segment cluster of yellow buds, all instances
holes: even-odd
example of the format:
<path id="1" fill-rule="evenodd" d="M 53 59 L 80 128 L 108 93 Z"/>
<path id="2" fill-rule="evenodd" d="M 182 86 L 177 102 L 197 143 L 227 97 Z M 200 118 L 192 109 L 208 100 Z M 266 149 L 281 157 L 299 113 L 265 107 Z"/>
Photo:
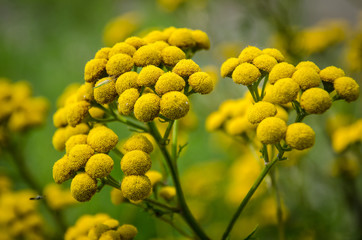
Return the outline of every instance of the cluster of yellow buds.
<path id="1" fill-rule="evenodd" d="M 108 239 L 117 240 L 130 240 L 134 239 L 138 232 L 137 228 L 132 225 L 128 224 L 124 224 L 120 226 L 118 221 L 105 214 L 100 213 L 93 216 L 89 215 L 84 215 L 77 220 L 74 226 L 70 227 L 65 234 L 64 240 L 88 239 L 93 240 L 110 240 Z"/>
<path id="2" fill-rule="evenodd" d="M 4 78 L 0 78 L 0 106 L 1 104 L 0 113 L 0 143 L 4 143 L 11 133 L 22 132 L 37 126 L 42 125 L 45 121 L 49 106 L 48 101 L 42 97 L 32 97 L 32 90 L 28 82 L 24 81 L 21 81 L 13 83 L 9 80 Z"/>
<path id="3" fill-rule="evenodd" d="M 340 127 L 334 130 L 332 136 L 331 135 L 332 141 L 332 146 L 335 152 L 337 153 L 341 153 L 347 149 L 347 148 L 355 143 L 360 142 L 362 142 L 362 119 L 358 120 L 352 124 L 345 126 Z"/>

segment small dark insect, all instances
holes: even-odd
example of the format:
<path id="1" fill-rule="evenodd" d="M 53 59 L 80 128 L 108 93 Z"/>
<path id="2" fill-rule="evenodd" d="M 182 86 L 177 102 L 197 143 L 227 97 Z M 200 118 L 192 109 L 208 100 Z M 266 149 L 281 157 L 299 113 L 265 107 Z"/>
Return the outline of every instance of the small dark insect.
<path id="1" fill-rule="evenodd" d="M 40 200 L 45 198 L 45 196 L 37 195 L 38 196 L 29 198 L 29 200 Z"/>

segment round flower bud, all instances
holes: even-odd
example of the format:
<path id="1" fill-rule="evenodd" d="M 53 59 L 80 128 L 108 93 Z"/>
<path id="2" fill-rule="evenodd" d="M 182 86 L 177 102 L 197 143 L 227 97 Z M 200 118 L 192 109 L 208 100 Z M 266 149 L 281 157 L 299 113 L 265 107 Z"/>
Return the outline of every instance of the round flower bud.
<path id="1" fill-rule="evenodd" d="M 221 70 L 220 68 L 221 76 L 224 77 L 231 77 L 233 72 L 238 65 L 240 64 L 240 60 L 237 58 L 228 58 L 221 66 Z"/>
<path id="2" fill-rule="evenodd" d="M 56 130 L 52 138 L 52 143 L 54 148 L 58 151 L 63 151 L 65 147 L 65 142 L 67 141 L 66 132 L 66 128 L 60 128 Z"/>
<path id="3" fill-rule="evenodd" d="M 190 59 L 182 59 L 176 64 L 172 71 L 173 72 L 184 78 L 188 77 L 194 73 L 197 72 L 201 71 L 200 67 L 194 61 Z"/>
<path id="4" fill-rule="evenodd" d="M 111 57 L 108 62 L 106 66 L 106 70 L 108 74 L 109 75 L 114 76 L 118 76 L 124 73 L 129 71 L 133 69 L 134 63 L 132 57 L 129 56 L 129 55 L 121 53 L 120 53 Z"/>
<path id="5" fill-rule="evenodd" d="M 111 196 L 111 200 L 112 204 L 117 205 L 118 205 L 125 201 L 125 199 L 122 194 L 121 190 L 114 188 L 113 187 L 110 194 Z"/>
<path id="6" fill-rule="evenodd" d="M 71 188 L 70 186 L 72 196 L 78 201 L 81 202 L 89 201 L 96 192 L 97 190 L 97 182 L 96 180 L 91 178 L 88 174 L 84 173 L 78 173 L 73 179 L 71 183 Z"/>
<path id="7" fill-rule="evenodd" d="M 97 107 L 91 107 L 88 112 L 89 112 L 90 116 L 93 118 L 97 119 L 101 119 L 103 118 L 105 113 L 104 110 L 101 109 Z"/>
<path id="8" fill-rule="evenodd" d="M 248 62 L 248 63 L 252 63 L 254 59 L 255 58 L 264 53 L 258 48 L 253 46 L 249 46 L 243 49 L 238 57 L 241 63 Z"/>
<path id="9" fill-rule="evenodd" d="M 159 53 L 161 53 L 163 49 L 170 46 L 169 44 L 164 41 L 157 41 L 153 43 L 152 42 L 152 46 L 159 51 L 161 52 Z"/>
<path id="10" fill-rule="evenodd" d="M 71 104 L 71 105 L 66 107 L 67 113 L 67 120 L 70 126 L 74 127 L 82 121 L 88 113 L 88 110 L 91 104 L 86 101 L 81 101 Z"/>
<path id="11" fill-rule="evenodd" d="M 75 135 L 80 134 L 87 134 L 89 131 L 89 126 L 85 123 L 80 123 L 74 127 L 68 126 L 66 127 L 65 136 L 66 134 L 65 143 L 71 136 Z"/>
<path id="12" fill-rule="evenodd" d="M 252 84 L 257 81 L 260 76 L 261 78 L 261 74 L 258 68 L 251 64 L 245 62 L 236 67 L 232 74 L 232 78 L 235 83 L 240 84 L 247 86 Z"/>
<path id="13" fill-rule="evenodd" d="M 296 71 L 297 70 L 304 67 L 308 67 L 313 68 L 318 74 L 320 71 L 320 70 L 318 66 L 313 62 L 309 61 L 301 61 L 303 62 L 299 62 L 296 67 Z"/>
<path id="14" fill-rule="evenodd" d="M 94 128 L 89 132 L 87 140 L 87 144 L 89 144 L 96 152 L 101 153 L 106 153 L 113 149 L 116 145 L 118 141 L 118 137 L 112 130 L 107 127 L 103 126 L 99 126 Z"/>
<path id="15" fill-rule="evenodd" d="M 70 150 L 75 146 L 79 144 L 86 144 L 87 142 L 87 135 L 83 134 L 80 134 L 72 136 L 66 141 L 65 148 L 66 146 L 66 153 L 69 154 Z"/>
<path id="16" fill-rule="evenodd" d="M 95 178 L 102 178 L 108 176 L 111 172 L 113 168 L 114 163 L 112 158 L 106 154 L 101 153 L 97 154 L 96 154 L 89 158 L 87 162 L 85 167 L 85 171 L 90 177 Z"/>
<path id="17" fill-rule="evenodd" d="M 160 99 L 157 95 L 152 93 L 148 93 L 141 96 L 136 102 L 134 108 L 134 114 L 137 119 L 143 122 L 147 122 L 151 121 L 158 116 L 160 109 Z"/>
<path id="18" fill-rule="evenodd" d="M 106 70 L 107 60 L 105 59 L 92 59 L 86 63 L 84 73 L 84 78 L 86 82 L 94 82 L 99 79 L 106 76 Z"/>
<path id="19" fill-rule="evenodd" d="M 300 67 L 302 68 L 298 68 L 294 73 L 292 77 L 293 80 L 298 83 L 301 89 L 304 90 L 315 87 L 317 87 L 320 85 L 321 81 L 319 75 L 313 68 L 309 67 Z"/>
<path id="20" fill-rule="evenodd" d="M 67 157 L 65 154 L 63 157 L 54 163 L 53 168 L 53 177 L 54 181 L 58 184 L 60 184 L 66 181 L 71 178 L 72 178 L 74 172 L 71 167 Z"/>
<path id="21" fill-rule="evenodd" d="M 117 92 L 115 87 L 115 83 L 114 79 L 108 77 L 102 79 L 97 82 L 94 88 L 94 100 L 100 104 L 106 104 L 112 102 L 117 96 Z"/>
<path id="22" fill-rule="evenodd" d="M 278 61 L 276 62 L 282 62 L 286 59 L 285 58 L 281 52 L 277 49 L 273 48 L 266 48 L 262 50 L 263 54 L 266 54 L 273 57 Z"/>
<path id="23" fill-rule="evenodd" d="M 286 133 L 287 127 L 286 123 L 281 119 L 276 117 L 269 117 L 260 122 L 260 123 L 257 128 L 257 138 L 264 144 L 275 144 L 279 142 L 284 138 Z"/>
<path id="24" fill-rule="evenodd" d="M 148 171 L 145 175 L 150 179 L 152 187 L 156 184 L 162 181 L 162 174 L 160 172 L 152 170 Z"/>
<path id="25" fill-rule="evenodd" d="M 175 120 L 183 117 L 188 113 L 189 109 L 189 100 L 186 95 L 180 92 L 174 91 L 166 93 L 162 97 L 160 103 L 160 113 L 167 118 L 173 120 Z"/>
<path id="26" fill-rule="evenodd" d="M 102 234 L 99 239 L 100 240 L 121 240 L 120 234 L 115 230 L 109 230 L 103 233 Z"/>
<path id="27" fill-rule="evenodd" d="M 253 59 L 253 63 L 258 69 L 266 72 L 270 72 L 274 66 L 278 63 L 276 59 L 273 57 L 269 55 L 265 54 L 261 54 Z"/>
<path id="28" fill-rule="evenodd" d="M 131 176 L 125 176 L 123 179 L 121 186 L 121 190 L 124 197 L 128 199 L 133 201 L 137 201 L 142 200 L 148 197 L 151 191 L 151 183 L 147 176 L 129 175 Z"/>
<path id="29" fill-rule="evenodd" d="M 276 105 L 277 110 L 277 114 L 274 116 L 277 117 L 285 121 L 286 122 L 288 122 L 289 115 L 287 111 L 282 107 L 278 105 Z"/>
<path id="30" fill-rule="evenodd" d="M 355 80 L 349 77 L 339 77 L 341 78 L 337 78 L 334 82 L 334 87 L 337 93 L 340 97 L 344 99 L 348 102 L 351 102 L 357 100 L 359 96 L 359 86 Z"/>
<path id="31" fill-rule="evenodd" d="M 192 31 L 190 29 L 184 28 L 180 28 L 173 31 L 168 40 L 169 44 L 175 46 L 185 49 L 194 47 L 196 45 L 196 41 L 194 39 L 192 35 Z"/>
<path id="32" fill-rule="evenodd" d="M 151 65 L 144 67 L 140 72 L 138 76 L 137 83 L 140 86 L 145 86 L 150 87 L 155 85 L 158 79 L 164 72 L 163 70 L 155 66 Z"/>
<path id="33" fill-rule="evenodd" d="M 154 30 L 156 31 L 152 31 L 147 34 L 143 39 L 148 43 L 153 43 L 157 41 L 165 41 L 167 40 L 167 36 L 162 32 L 158 30 Z"/>
<path id="34" fill-rule="evenodd" d="M 210 48 L 210 41 L 208 35 L 204 32 L 200 30 L 194 30 L 192 31 L 191 32 L 192 36 L 196 43 L 196 48 L 199 49 L 206 49 L 206 50 Z"/>
<path id="35" fill-rule="evenodd" d="M 208 94 L 213 90 L 214 86 L 213 82 L 210 76 L 210 75 L 205 72 L 198 72 L 191 75 L 188 80 L 189 85 L 192 87 L 192 90 L 198 93 L 203 94 Z"/>
<path id="36" fill-rule="evenodd" d="M 296 69 L 295 68 L 293 65 L 285 62 L 281 62 L 283 63 L 279 63 L 273 67 L 269 74 L 269 82 L 270 84 L 274 84 L 280 79 L 287 78 L 291 78 Z"/>
<path id="37" fill-rule="evenodd" d="M 66 126 L 68 124 L 67 117 L 66 109 L 67 108 L 64 107 L 60 108 L 54 113 L 53 118 L 53 123 L 56 128 L 58 128 Z"/>
<path id="38" fill-rule="evenodd" d="M 100 51 L 99 49 L 95 55 L 94 59 L 106 59 L 108 60 L 109 59 L 108 55 L 109 57 L 109 53 L 111 49 L 110 47 L 103 47 L 105 48 L 101 48 Z"/>
<path id="39" fill-rule="evenodd" d="M 143 135 L 141 134 L 136 134 L 130 138 L 123 144 L 122 148 L 127 152 L 133 151 L 136 150 L 140 150 L 146 153 L 150 154 L 153 150 L 153 145 L 149 139 Z"/>
<path id="40" fill-rule="evenodd" d="M 226 122 L 225 130 L 227 134 L 234 136 L 240 135 L 249 130 L 254 128 L 254 124 L 253 126 L 248 120 L 247 117 L 243 116 L 238 116 L 240 117 L 235 117 Z"/>
<path id="41" fill-rule="evenodd" d="M 277 81 L 274 86 L 274 94 L 275 94 L 274 98 L 276 103 L 281 104 L 285 104 L 290 102 L 296 99 L 300 90 L 299 86 L 293 79 L 289 78 L 284 78 Z"/>
<path id="42" fill-rule="evenodd" d="M 159 66 L 162 60 L 162 59 L 160 51 L 157 50 L 154 46 L 150 45 L 145 45 L 147 46 L 143 46 L 138 49 L 133 56 L 133 59 L 136 66 L 145 67 L 143 66 L 152 65 Z"/>
<path id="43" fill-rule="evenodd" d="M 124 91 L 120 96 L 118 100 L 118 110 L 121 114 L 126 115 L 128 115 L 132 113 L 135 104 L 140 95 L 137 89 L 133 88 L 132 88 Z"/>
<path id="44" fill-rule="evenodd" d="M 109 53 L 109 59 L 111 59 L 114 55 L 122 53 L 122 54 L 126 54 L 132 57 L 135 52 L 136 52 L 136 48 L 133 46 L 124 42 L 119 42 L 121 43 L 116 43 L 112 48 Z"/>
<path id="45" fill-rule="evenodd" d="M 143 175 L 149 170 L 150 170 L 152 163 L 149 155 L 146 153 L 140 150 L 132 150 L 134 151 L 127 152 L 123 157 L 121 161 L 121 168 L 125 175 Z"/>
<path id="46" fill-rule="evenodd" d="M 247 113 L 247 118 L 249 122 L 253 124 L 257 124 L 261 122 L 263 120 L 268 117 L 272 117 L 276 115 L 277 114 L 277 110 L 274 104 L 268 102 L 260 101 L 248 108 Z"/>
<path id="47" fill-rule="evenodd" d="M 163 32 L 167 38 L 168 39 L 171 35 L 177 28 L 173 26 L 166 28 L 163 30 Z"/>
<path id="48" fill-rule="evenodd" d="M 77 96 L 77 101 L 85 101 L 90 102 L 94 100 L 94 95 L 93 90 L 95 83 L 84 82 L 86 83 L 84 84 L 82 84 L 78 89 L 76 94 Z"/>
<path id="49" fill-rule="evenodd" d="M 107 225 L 100 223 L 98 223 L 93 226 L 93 227 L 89 229 L 88 235 L 88 239 L 94 239 L 98 240 L 102 234 L 110 229 Z"/>
<path id="50" fill-rule="evenodd" d="M 331 82 L 333 83 L 335 79 L 342 77 L 346 76 L 345 75 L 344 71 L 340 68 L 338 68 L 334 66 L 329 66 L 320 71 L 319 73 L 321 80 L 327 82 Z"/>
<path id="51" fill-rule="evenodd" d="M 147 44 L 147 42 L 141 38 L 139 37 L 133 36 L 128 38 L 125 40 L 125 44 L 126 43 L 130 45 L 131 45 L 137 49 Z"/>
<path id="52" fill-rule="evenodd" d="M 132 225 L 128 224 L 124 224 L 118 228 L 117 231 L 120 235 L 122 240 L 130 240 L 134 239 L 138 232 L 137 228 Z"/>
<path id="53" fill-rule="evenodd" d="M 175 46 L 168 46 L 170 47 L 166 47 L 162 50 L 161 54 L 163 62 L 166 66 L 174 66 L 181 60 L 186 58 L 186 54 L 179 48 Z"/>
<path id="54" fill-rule="evenodd" d="M 127 72 L 118 77 L 115 87 L 118 94 L 119 95 L 120 95 L 126 90 L 132 88 L 139 88 L 139 85 L 137 84 L 138 74 L 137 72 L 129 71 L 131 72 Z"/>
<path id="55" fill-rule="evenodd" d="M 171 186 L 166 186 L 162 187 L 159 191 L 159 193 L 160 197 L 161 197 L 167 201 L 171 201 L 176 195 L 176 191 L 175 187 Z"/>
<path id="56" fill-rule="evenodd" d="M 77 171 L 78 170 L 85 165 L 90 157 L 94 154 L 94 150 L 89 145 L 85 144 L 77 144 L 79 145 L 75 145 L 70 151 L 68 155 L 68 161 L 70 162 L 70 166 L 73 171 Z"/>
<path id="57" fill-rule="evenodd" d="M 313 146 L 315 141 L 315 133 L 311 127 L 304 123 L 294 123 L 288 126 L 285 139 L 287 144 L 293 149 L 302 150 L 309 148 Z"/>
<path id="58" fill-rule="evenodd" d="M 306 90 L 301 96 L 301 100 L 300 102 L 301 106 L 307 113 L 312 114 L 321 114 L 323 113 L 331 107 L 332 103 L 332 101 L 328 92 L 320 88 L 313 88 Z"/>
<path id="59" fill-rule="evenodd" d="M 165 73 L 161 76 L 159 78 L 155 85 L 155 90 L 158 95 L 162 95 L 168 92 L 173 91 L 181 91 L 184 89 L 185 85 L 185 80 L 181 77 L 175 73 L 171 72 L 166 72 L 168 73 Z"/>
<path id="60" fill-rule="evenodd" d="M 210 132 L 214 131 L 220 128 L 224 123 L 227 117 L 227 115 L 223 114 L 224 113 L 217 111 L 219 112 L 214 112 L 209 115 L 206 120 L 205 125 L 206 130 Z"/>

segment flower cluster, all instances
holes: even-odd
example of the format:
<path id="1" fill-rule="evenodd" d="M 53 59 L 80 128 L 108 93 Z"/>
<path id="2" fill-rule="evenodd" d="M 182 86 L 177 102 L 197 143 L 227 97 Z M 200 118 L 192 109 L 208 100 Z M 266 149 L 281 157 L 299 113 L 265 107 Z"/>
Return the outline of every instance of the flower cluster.
<path id="1" fill-rule="evenodd" d="M 126 240 L 130 240 L 134 239 L 138 232 L 137 228 L 132 225 L 128 224 L 124 224 L 120 226 L 118 221 L 105 214 L 100 213 L 93 216 L 89 215 L 84 215 L 78 219 L 74 226 L 70 227 L 65 234 L 64 240 L 69 240 L 84 239 L 105 240 L 112 239 L 114 240 L 119 239 Z"/>

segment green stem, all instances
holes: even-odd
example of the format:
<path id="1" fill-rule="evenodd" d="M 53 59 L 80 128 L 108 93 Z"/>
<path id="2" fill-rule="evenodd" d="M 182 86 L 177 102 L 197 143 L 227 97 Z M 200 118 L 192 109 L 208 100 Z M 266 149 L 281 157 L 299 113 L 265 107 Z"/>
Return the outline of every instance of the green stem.
<path id="1" fill-rule="evenodd" d="M 189 239 L 192 239 L 192 237 L 190 236 L 184 231 L 175 224 L 173 223 L 174 222 L 162 216 L 158 216 L 159 219 L 167 223 L 171 226 L 182 235 Z"/>
<path id="2" fill-rule="evenodd" d="M 176 162 L 178 157 L 177 146 L 178 142 L 177 144 L 178 130 L 178 122 L 176 119 L 173 127 L 172 144 L 172 160 L 173 158 L 174 162 Z"/>
<path id="3" fill-rule="evenodd" d="M 164 144 L 168 145 L 166 144 L 167 142 L 167 141 L 172 129 L 172 127 L 175 121 L 173 120 L 169 122 L 166 130 L 163 137 L 162 142 Z"/>
<path id="4" fill-rule="evenodd" d="M 247 86 L 250 92 L 252 97 L 255 102 L 258 102 L 257 98 L 256 98 L 254 90 L 252 86 L 253 85 L 248 85 L 250 86 Z"/>
<path id="5" fill-rule="evenodd" d="M 269 176 L 270 174 L 272 186 L 274 190 L 276 198 L 277 206 L 277 219 L 279 236 L 279 240 L 284 240 L 285 238 L 284 229 L 283 216 L 283 212 L 282 208 L 280 192 L 278 187 L 274 172 L 275 171 L 270 171 Z"/>
<path id="6" fill-rule="evenodd" d="M 266 144 L 263 144 L 263 151 L 262 149 L 263 153 L 263 157 L 266 164 L 267 163 L 269 162 L 269 156 L 267 146 Z"/>
<path id="7" fill-rule="evenodd" d="M 168 151 L 165 146 L 166 145 L 161 144 L 162 138 L 154 122 L 149 122 L 148 125 L 150 134 L 154 137 L 162 153 L 169 168 L 172 179 L 176 190 L 179 208 L 180 208 L 180 213 L 183 218 L 194 232 L 200 239 L 205 240 L 210 239 L 204 232 L 195 219 L 190 210 L 186 202 L 180 182 L 176 164 L 172 159 Z"/>
<path id="8" fill-rule="evenodd" d="M 144 200 L 144 201 L 149 203 L 153 205 L 161 207 L 172 212 L 176 212 L 176 213 L 180 212 L 180 209 L 178 208 L 172 207 L 167 205 L 151 199 L 147 198 L 145 199 Z"/>
<path id="9" fill-rule="evenodd" d="M 264 78 L 263 87 L 262 85 L 261 99 L 263 99 L 265 95 L 265 90 L 267 82 L 268 82 L 269 74 L 267 74 Z"/>

